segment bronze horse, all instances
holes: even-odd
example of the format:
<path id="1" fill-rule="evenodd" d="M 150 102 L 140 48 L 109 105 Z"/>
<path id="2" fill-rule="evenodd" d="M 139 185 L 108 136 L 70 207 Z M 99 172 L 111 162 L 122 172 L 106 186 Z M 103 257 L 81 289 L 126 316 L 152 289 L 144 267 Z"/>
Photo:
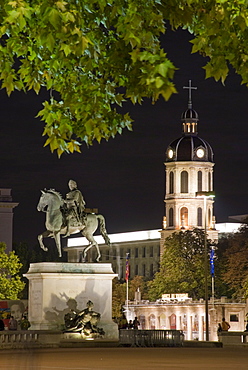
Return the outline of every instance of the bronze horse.
<path id="1" fill-rule="evenodd" d="M 58 192 L 53 189 L 49 190 L 42 190 L 42 192 L 37 208 L 38 211 L 42 211 L 46 213 L 46 223 L 45 221 L 46 230 L 42 234 L 38 235 L 38 240 L 41 248 L 45 251 L 49 249 L 43 244 L 43 238 L 50 237 L 54 238 L 60 258 L 62 256 L 61 249 L 61 245 L 60 234 L 66 234 L 66 226 L 64 220 L 63 210 L 64 206 L 64 201 L 62 197 Z M 78 224 L 77 226 L 69 225 L 69 230 L 70 234 L 80 233 L 88 240 L 90 244 L 85 248 L 83 255 L 83 260 L 85 261 L 87 255 L 87 251 L 92 247 L 95 246 L 98 254 L 95 262 L 99 262 L 101 255 L 99 247 L 96 241 L 93 236 L 99 225 L 101 234 L 106 244 L 110 247 L 110 240 L 107 234 L 105 226 L 105 220 L 102 214 L 97 215 L 89 213 L 90 214 L 86 214 L 85 223 Z"/>

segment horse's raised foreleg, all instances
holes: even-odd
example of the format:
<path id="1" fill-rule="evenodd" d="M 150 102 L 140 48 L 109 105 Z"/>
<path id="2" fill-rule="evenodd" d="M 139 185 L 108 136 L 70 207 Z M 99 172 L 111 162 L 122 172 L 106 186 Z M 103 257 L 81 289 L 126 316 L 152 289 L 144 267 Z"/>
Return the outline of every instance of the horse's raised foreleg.
<path id="1" fill-rule="evenodd" d="M 58 252 L 60 258 L 61 256 L 62 258 L 61 247 L 60 232 L 58 231 L 59 232 L 54 232 L 54 237 Z"/>
<path id="2" fill-rule="evenodd" d="M 40 244 L 41 249 L 45 250 L 43 251 L 48 251 L 48 248 L 44 245 L 43 241 L 43 237 L 44 238 L 51 236 L 52 233 L 50 231 L 46 230 L 46 231 L 39 235 L 38 236 L 39 246 Z"/>

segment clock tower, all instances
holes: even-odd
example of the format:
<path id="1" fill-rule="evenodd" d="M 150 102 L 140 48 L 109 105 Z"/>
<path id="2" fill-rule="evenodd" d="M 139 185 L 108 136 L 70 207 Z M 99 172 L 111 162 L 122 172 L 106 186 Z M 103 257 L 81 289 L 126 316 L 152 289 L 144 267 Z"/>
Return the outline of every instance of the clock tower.
<path id="1" fill-rule="evenodd" d="M 188 108 L 183 112 L 181 117 L 182 125 L 182 136 L 170 143 L 166 151 L 166 158 L 165 167 L 166 175 L 165 202 L 165 215 L 163 221 L 163 229 L 161 233 L 161 255 L 163 252 L 163 247 L 165 238 L 175 231 L 191 230 L 196 227 L 202 229 L 206 229 L 208 236 L 211 240 L 218 240 L 218 234 L 215 228 L 215 219 L 213 209 L 214 199 L 213 190 L 213 169 L 214 165 L 213 158 L 213 151 L 210 145 L 204 140 L 198 136 L 198 114 L 192 107 L 192 90 L 197 88 L 191 86 L 191 80 L 188 87 L 183 87 L 189 90 Z"/>

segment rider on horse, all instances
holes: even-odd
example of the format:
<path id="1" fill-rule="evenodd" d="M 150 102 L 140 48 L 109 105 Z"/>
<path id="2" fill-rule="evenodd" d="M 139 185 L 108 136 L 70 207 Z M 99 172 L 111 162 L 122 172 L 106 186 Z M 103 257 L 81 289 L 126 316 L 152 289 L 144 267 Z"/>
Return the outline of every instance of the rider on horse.
<path id="1" fill-rule="evenodd" d="M 80 190 L 77 189 L 77 184 L 74 180 L 70 180 L 68 184 L 70 191 L 66 196 L 66 200 L 64 201 L 66 206 L 66 225 L 67 227 L 65 237 L 69 236 L 70 234 L 69 229 L 70 225 L 70 221 L 74 219 L 79 224 L 85 224 L 85 218 L 84 214 L 85 206 L 85 202 L 82 194 Z"/>

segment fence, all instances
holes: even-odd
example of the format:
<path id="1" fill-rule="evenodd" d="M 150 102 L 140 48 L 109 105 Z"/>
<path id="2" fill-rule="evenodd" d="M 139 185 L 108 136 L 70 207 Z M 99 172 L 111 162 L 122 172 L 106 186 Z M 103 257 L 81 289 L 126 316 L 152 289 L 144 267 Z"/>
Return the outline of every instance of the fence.
<path id="1" fill-rule="evenodd" d="M 121 345 L 134 346 L 142 347 L 163 346 L 173 347 L 177 346 L 178 347 L 183 345 L 184 335 L 182 331 L 178 330 L 132 330 L 121 329 L 119 332 L 119 341 Z"/>
<path id="2" fill-rule="evenodd" d="M 58 331 L 40 330 L 26 330 L 28 331 L 20 330 L 15 331 L 5 330 L 0 332 L 0 349 L 37 348 L 56 347 L 60 347 L 63 341 L 63 347 L 65 347 L 68 341 L 63 337 L 63 333 Z M 142 347 L 165 346 L 174 347 L 183 345 L 184 337 L 183 332 L 179 330 L 123 330 L 119 330 L 119 344 L 122 345 Z M 104 340 L 99 341 L 104 343 Z M 81 341 L 85 343 L 85 340 Z"/>

